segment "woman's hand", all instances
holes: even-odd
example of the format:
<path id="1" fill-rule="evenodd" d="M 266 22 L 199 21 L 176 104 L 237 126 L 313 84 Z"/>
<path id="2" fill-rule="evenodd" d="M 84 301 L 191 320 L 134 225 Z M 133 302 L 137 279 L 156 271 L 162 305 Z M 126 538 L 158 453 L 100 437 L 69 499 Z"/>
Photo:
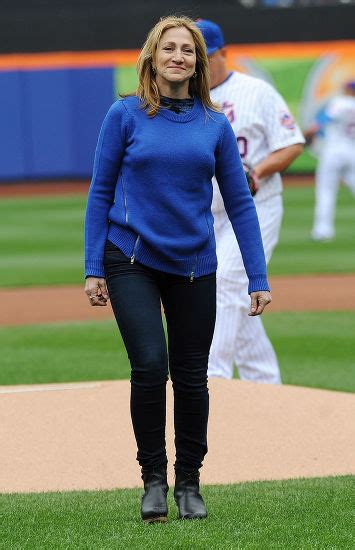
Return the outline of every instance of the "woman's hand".
<path id="1" fill-rule="evenodd" d="M 103 278 L 91 277 L 87 277 L 85 285 L 85 292 L 89 299 L 91 306 L 106 306 L 109 299 L 109 297 L 106 284 L 106 280 Z"/>
<path id="2" fill-rule="evenodd" d="M 251 300 L 251 305 L 250 309 L 249 316 L 254 316 L 262 314 L 263 310 L 264 310 L 265 306 L 271 302 L 271 293 L 268 291 L 257 291 L 250 294 Z"/>

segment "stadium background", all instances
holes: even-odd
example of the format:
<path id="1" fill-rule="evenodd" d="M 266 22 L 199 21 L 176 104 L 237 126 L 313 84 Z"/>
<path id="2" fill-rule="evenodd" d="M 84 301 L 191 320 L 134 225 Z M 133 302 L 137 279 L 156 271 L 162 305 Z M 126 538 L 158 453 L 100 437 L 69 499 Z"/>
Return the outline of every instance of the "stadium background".
<path id="1" fill-rule="evenodd" d="M 154 548 L 158 547 L 195 548 L 352 548 L 349 515 L 351 478 L 345 476 L 291 481 L 234 485 L 206 488 L 213 515 L 207 526 L 183 528 L 173 520 L 165 531 L 143 532 L 136 520 L 139 491 L 36 494 L 41 490 L 55 490 L 55 481 L 67 476 L 65 488 L 93 487 L 70 485 L 70 476 L 86 470 L 74 461 L 79 457 L 74 452 L 68 465 L 62 459 L 76 444 L 67 434 L 86 417 L 77 395 L 67 408 L 57 392 L 36 412 L 42 394 L 29 392 L 24 413 L 23 385 L 96 381 L 129 379 L 129 364 L 112 320 L 97 316 L 82 303 L 82 232 L 85 197 L 98 131 L 106 110 L 118 94 L 133 91 L 135 80 L 134 61 L 146 34 L 159 16 L 173 12 L 214 19 L 224 27 L 229 66 L 269 79 L 284 96 L 301 125 L 306 124 L 338 90 L 343 80 L 354 75 L 355 43 L 353 34 L 354 4 L 329 1 L 255 0 L 211 2 L 152 2 L 12 0 L 3 2 L 0 23 L 0 238 L 1 260 L 0 393 L 17 387 L 20 394 L 0 395 L 1 427 L 0 492 L 35 492 L 31 495 L 0 495 L 0 516 L 5 519 L 2 537 L 4 547 L 51 547 Z M 304 439 L 296 442 L 293 431 L 275 444 L 275 453 L 281 456 L 285 447 L 292 448 L 294 467 L 289 477 L 303 477 L 302 462 L 314 461 L 313 476 L 354 472 L 340 467 L 339 454 L 347 455 L 350 439 L 347 406 L 355 389 L 354 355 L 355 233 L 354 201 L 347 189 L 340 189 L 337 214 L 337 240 L 331 243 L 311 243 L 309 237 L 313 206 L 313 175 L 316 159 L 307 152 L 292 166 L 293 177 L 285 181 L 285 215 L 281 239 L 270 266 L 273 288 L 283 283 L 289 302 L 265 315 L 264 321 L 279 357 L 284 382 L 290 385 L 304 417 L 300 429 Z M 109 471 L 114 488 L 116 472 L 109 458 L 110 443 L 100 427 L 98 442 L 91 441 L 86 454 L 98 456 L 92 476 Z M 283 402 L 273 390 L 258 415 L 275 412 L 287 425 L 293 396 Z M 320 452 L 324 433 L 339 455 L 326 448 L 335 470 L 319 468 L 327 452 Z M 253 410 L 251 390 L 245 410 L 237 409 L 238 418 L 228 417 L 228 427 L 237 430 L 247 409 Z M 61 302 L 67 304 L 68 317 L 54 323 Z M 312 439 L 314 455 L 299 455 Z M 278 456 L 268 456 L 255 465 L 274 462 L 279 465 Z M 41 426 L 45 435 L 44 446 L 40 448 L 37 430 Z M 253 391 L 261 404 L 268 388 Z M 302 388 L 319 388 L 329 392 L 309 394 Z M 273 443 L 274 430 L 271 426 L 263 435 Z M 89 428 L 86 424 L 76 437 L 80 442 Z M 122 397 L 118 391 L 114 405 L 116 409 Z M 305 407 L 303 395 L 313 395 Z M 299 425 L 301 416 L 292 418 Z"/>
<path id="2" fill-rule="evenodd" d="M 18 1 L 5 3 L 0 23 L 0 115 L 2 122 L 0 129 L 0 180 L 64 178 L 89 178 L 96 138 L 103 117 L 111 103 L 119 94 L 133 92 L 136 83 L 135 66 L 137 50 L 142 44 L 149 29 L 157 18 L 172 11 L 186 12 L 194 17 L 210 17 L 222 25 L 229 48 L 229 66 L 269 80 L 279 89 L 302 126 L 306 126 L 347 78 L 353 75 L 353 61 L 355 53 L 351 19 L 355 14 L 355 5 L 293 7 L 284 10 L 262 4 L 248 9 L 235 1 L 192 3 L 179 4 L 175 2 L 117 2 L 106 0 L 99 7 L 92 0 L 71 2 L 45 1 L 24 2 Z M 306 152 L 290 169 L 294 172 L 309 172 L 314 170 L 315 160 Z"/>

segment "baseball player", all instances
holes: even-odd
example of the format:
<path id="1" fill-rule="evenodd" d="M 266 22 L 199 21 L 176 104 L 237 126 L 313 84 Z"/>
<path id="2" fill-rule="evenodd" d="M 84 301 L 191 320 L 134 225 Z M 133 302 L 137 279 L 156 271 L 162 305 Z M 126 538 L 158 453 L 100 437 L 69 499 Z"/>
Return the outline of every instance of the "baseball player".
<path id="1" fill-rule="evenodd" d="M 326 107 L 321 121 L 313 126 L 305 133 L 307 144 L 310 144 L 318 133 L 324 132 L 324 144 L 321 151 L 316 171 L 316 197 L 313 227 L 311 235 L 313 240 L 322 241 L 333 239 L 335 235 L 334 219 L 337 194 L 340 182 L 343 181 L 350 189 L 355 197 L 355 79 L 345 83 L 342 94 L 333 98 Z"/>
<path id="2" fill-rule="evenodd" d="M 241 157 L 249 173 L 263 239 L 266 261 L 270 260 L 272 252 L 278 240 L 283 211 L 281 194 L 282 184 L 279 172 L 285 169 L 303 150 L 303 137 L 282 97 L 265 81 L 236 72 L 229 72 L 226 65 L 226 53 L 222 31 L 218 25 L 208 20 L 198 20 L 197 24 L 205 38 L 210 63 L 211 95 L 213 101 L 219 104 L 232 125 Z M 212 377 L 232 378 L 234 364 L 238 367 L 240 379 L 276 384 L 281 382 L 277 358 L 260 319 L 248 317 L 249 299 L 247 288 L 247 279 L 240 252 L 233 239 L 234 233 L 225 211 L 222 198 L 214 181 L 214 195 L 212 209 L 214 217 L 218 264 L 217 277 L 217 320 L 210 354 L 208 374 Z"/>

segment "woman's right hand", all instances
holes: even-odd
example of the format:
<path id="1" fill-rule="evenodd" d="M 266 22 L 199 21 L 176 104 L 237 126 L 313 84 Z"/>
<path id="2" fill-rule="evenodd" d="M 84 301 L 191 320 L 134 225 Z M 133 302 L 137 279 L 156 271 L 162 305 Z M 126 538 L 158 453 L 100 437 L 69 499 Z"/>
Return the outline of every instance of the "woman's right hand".
<path id="1" fill-rule="evenodd" d="M 89 299 L 91 306 L 106 306 L 109 299 L 109 297 L 106 284 L 106 280 L 103 278 L 91 277 L 87 277 L 85 285 L 85 292 Z"/>

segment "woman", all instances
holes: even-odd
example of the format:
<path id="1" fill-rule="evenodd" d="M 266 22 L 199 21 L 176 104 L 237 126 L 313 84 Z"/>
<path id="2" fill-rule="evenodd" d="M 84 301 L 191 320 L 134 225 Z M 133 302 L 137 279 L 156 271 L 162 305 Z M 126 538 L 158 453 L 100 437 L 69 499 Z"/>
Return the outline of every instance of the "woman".
<path id="1" fill-rule="evenodd" d="M 137 458 L 141 467 L 145 491 L 142 498 L 141 515 L 144 521 L 165 521 L 167 517 L 167 490 L 165 434 L 166 383 L 169 371 L 173 386 L 176 457 L 174 494 L 180 519 L 204 518 L 208 515 L 199 489 L 199 470 L 207 450 L 208 391 L 207 386 L 207 362 L 214 328 L 216 296 L 215 275 L 217 266 L 211 209 L 212 193 L 211 178 L 216 174 L 226 207 L 239 242 L 250 283 L 251 315 L 259 315 L 271 299 L 266 274 L 265 260 L 256 212 L 245 178 L 231 127 L 226 118 L 210 101 L 208 63 L 203 37 L 193 21 L 187 18 L 171 16 L 160 20 L 151 31 L 138 59 L 137 69 L 139 78 L 137 94 L 114 103 L 104 121 L 98 141 L 86 215 L 85 239 L 86 263 L 86 291 L 92 306 L 105 306 L 109 297 L 131 364 L 131 416 L 138 449 Z M 164 308 L 168 335 L 167 353 L 161 313 L 161 302 Z"/>

